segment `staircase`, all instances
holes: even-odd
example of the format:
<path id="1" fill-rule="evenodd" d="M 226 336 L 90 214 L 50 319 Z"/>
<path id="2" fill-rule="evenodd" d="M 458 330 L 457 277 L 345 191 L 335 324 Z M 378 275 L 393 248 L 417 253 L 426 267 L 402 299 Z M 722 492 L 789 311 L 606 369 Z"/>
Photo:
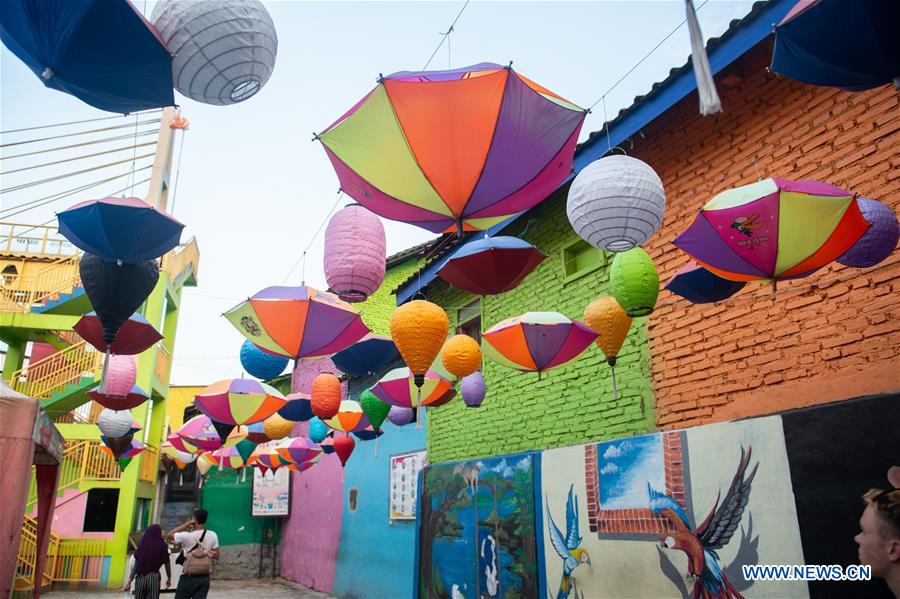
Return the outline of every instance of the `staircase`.
<path id="1" fill-rule="evenodd" d="M 63 495 L 66 490 L 80 488 L 85 481 L 108 481 L 119 480 L 121 472 L 115 459 L 102 449 L 103 445 L 101 441 L 91 440 L 67 441 L 60 468 L 57 490 L 57 499 Z M 35 509 L 37 502 L 37 491 L 35 475 L 33 470 L 32 472 L 25 512 L 30 513 Z"/>
<path id="2" fill-rule="evenodd" d="M 52 416 L 66 413 L 84 404 L 87 400 L 86 391 L 92 387 L 99 376 L 104 356 L 83 340 L 45 358 L 32 363 L 13 373 L 8 384 L 18 392 L 41 400 L 42 407 Z"/>
<path id="3" fill-rule="evenodd" d="M 81 285 L 79 269 L 80 255 L 73 255 L 59 258 L 48 264 L 32 276 L 19 276 L 0 287 L 0 311 L 27 313 L 31 312 L 48 313 L 73 300 L 80 300 L 80 305 L 72 309 L 81 309 L 85 303 L 88 307 L 80 313 L 90 311 L 90 304 Z"/>

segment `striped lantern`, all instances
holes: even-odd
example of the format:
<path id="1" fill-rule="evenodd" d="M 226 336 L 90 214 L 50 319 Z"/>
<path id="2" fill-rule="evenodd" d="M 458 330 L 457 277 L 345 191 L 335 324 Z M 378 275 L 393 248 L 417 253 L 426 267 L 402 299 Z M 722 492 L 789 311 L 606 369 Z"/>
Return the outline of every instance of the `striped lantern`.
<path id="1" fill-rule="evenodd" d="M 105 382 L 105 395 L 112 397 L 125 397 L 130 393 L 136 381 L 136 375 L 137 371 L 136 362 L 133 356 L 129 355 L 111 355 L 109 361 L 106 373 Z"/>
<path id="2" fill-rule="evenodd" d="M 329 222 L 325 232 L 324 249 L 324 268 L 327 282 L 331 290 L 344 300 L 351 303 L 364 301 L 379 288 L 385 276 L 386 264 L 386 241 L 384 227 L 377 216 L 358 204 L 351 204 L 336 213 Z"/>

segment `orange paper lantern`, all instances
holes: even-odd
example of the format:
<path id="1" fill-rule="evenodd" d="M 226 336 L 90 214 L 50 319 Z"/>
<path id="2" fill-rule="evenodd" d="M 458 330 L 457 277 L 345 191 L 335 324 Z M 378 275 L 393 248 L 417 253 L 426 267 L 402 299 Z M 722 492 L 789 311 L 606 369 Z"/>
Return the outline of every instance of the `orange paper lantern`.
<path id="1" fill-rule="evenodd" d="M 321 373 L 314 379 L 311 390 L 311 408 L 313 413 L 321 419 L 324 420 L 331 418 L 336 415 L 340 407 L 342 393 L 340 380 L 333 374 L 329 373 Z"/>
<path id="2" fill-rule="evenodd" d="M 464 334 L 453 335 L 444 345 L 442 353 L 442 362 L 444 366 L 450 373 L 459 378 L 467 376 L 480 369 L 482 362 L 482 356 L 479 345 L 472 337 Z"/>
<path id="3" fill-rule="evenodd" d="M 391 336 L 409 369 L 413 373 L 416 386 L 421 387 L 424 382 L 425 374 L 437 356 L 447 336 L 449 328 L 449 319 L 444 310 L 435 304 L 424 300 L 413 300 L 399 307 L 393 314 L 390 321 Z"/>
<path id="4" fill-rule="evenodd" d="M 264 433 L 269 439 L 273 441 L 282 439 L 290 435 L 294 423 L 283 418 L 277 412 L 263 421 Z"/>
<path id="5" fill-rule="evenodd" d="M 595 342 L 604 354 L 612 371 L 612 385 L 613 399 L 617 399 L 615 368 L 618 354 L 627 336 L 632 320 L 614 297 L 610 296 L 602 296 L 589 304 L 584 310 L 584 323 L 599 335 Z"/>

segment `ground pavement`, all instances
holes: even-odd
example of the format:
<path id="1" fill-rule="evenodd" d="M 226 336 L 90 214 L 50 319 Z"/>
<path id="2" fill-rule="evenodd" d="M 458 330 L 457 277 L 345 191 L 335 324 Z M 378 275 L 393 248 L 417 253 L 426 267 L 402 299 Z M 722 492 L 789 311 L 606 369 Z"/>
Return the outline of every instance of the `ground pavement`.
<path id="1" fill-rule="evenodd" d="M 252 596 L 268 599 L 335 599 L 329 596 L 282 579 L 264 579 L 260 580 L 213 580 L 209 595 L 210 599 L 247 599 Z M 42 593 L 42 597 L 47 597 L 51 599 L 103 599 L 124 598 L 132 596 L 111 591 L 96 592 L 90 591 L 61 592 Z M 168 594 L 162 593 L 161 599 L 174 597 L 174 592 Z"/>

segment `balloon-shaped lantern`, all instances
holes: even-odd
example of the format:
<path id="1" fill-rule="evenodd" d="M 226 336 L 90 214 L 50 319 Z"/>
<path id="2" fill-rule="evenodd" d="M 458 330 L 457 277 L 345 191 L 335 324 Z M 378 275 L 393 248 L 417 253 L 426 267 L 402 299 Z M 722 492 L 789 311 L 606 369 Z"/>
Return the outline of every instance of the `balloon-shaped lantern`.
<path id="1" fill-rule="evenodd" d="M 133 432 L 132 429 L 133 417 L 130 411 L 126 410 L 122 411 L 115 411 L 107 408 L 102 411 L 97 421 L 97 425 L 103 435 L 109 438 L 113 438 L 122 437 Z"/>
<path id="2" fill-rule="evenodd" d="M 378 217 L 365 208 L 357 204 L 351 204 L 336 213 L 330 220 L 326 228 L 324 243 L 324 267 L 326 279 L 330 289 L 342 299 L 351 303 L 364 301 L 379 288 L 385 276 L 386 264 L 386 243 L 384 227 Z"/>
<path id="3" fill-rule="evenodd" d="M 154 260 L 135 263 L 124 263 L 119 265 L 114 262 L 108 262 L 97 256 L 85 253 L 81 258 L 79 267 L 81 280 L 88 298 L 103 326 L 103 340 L 108 346 L 114 342 L 119 329 L 143 303 L 154 289 L 159 277 L 158 263 Z"/>
<path id="4" fill-rule="evenodd" d="M 476 371 L 460 380 L 460 393 L 464 402 L 467 407 L 474 408 L 480 407 L 486 395 L 486 385 L 481 371 Z"/>
<path id="5" fill-rule="evenodd" d="M 149 399 L 149 395 L 134 384 L 136 379 L 136 363 L 133 357 L 129 355 L 110 355 L 105 378 L 105 392 L 101 392 L 101 385 L 88 391 L 88 395 L 95 401 L 107 408 L 115 410 L 124 410 L 137 407 Z"/>
<path id="6" fill-rule="evenodd" d="M 375 440 L 374 451 L 377 458 L 377 438 L 381 432 L 381 427 L 391 408 L 389 404 L 381 401 L 370 389 L 365 389 L 360 396 L 360 404 L 372 431 L 372 436 Z M 361 439 L 366 440 L 368 436 L 359 434 L 367 429 L 359 429 L 353 432 Z"/>
<path id="7" fill-rule="evenodd" d="M 245 371 L 252 376 L 261 380 L 270 380 L 280 375 L 284 370 L 288 363 L 288 359 L 284 357 L 272 355 L 262 351 L 254 345 L 249 340 L 245 340 L 242 345 L 240 351 L 240 361 Z"/>
<path id="8" fill-rule="evenodd" d="M 390 322 L 391 335 L 405 362 L 414 376 L 414 383 L 420 389 L 424 383 L 425 375 L 444 343 L 449 329 L 449 319 L 444 310 L 435 304 L 424 300 L 413 300 L 397 308 L 392 315 Z"/>
<path id="9" fill-rule="evenodd" d="M 390 408 L 388 415 L 388 420 L 396 426 L 404 426 L 412 422 L 414 415 L 414 410 L 411 408 L 407 408 L 394 405 Z"/>
<path id="10" fill-rule="evenodd" d="M 290 435 L 293 427 L 293 422 L 285 419 L 277 413 L 270 416 L 262 423 L 266 437 L 273 441 L 282 439 Z"/>
<path id="11" fill-rule="evenodd" d="M 199 102 L 215 105 L 230 105 L 247 100 L 264 86 L 274 69 L 277 50 L 277 37 L 273 21 L 263 4 L 257 0 L 219 0 L 215 2 L 197 2 L 193 0 L 162 0 L 155 5 L 150 19 L 166 47 L 173 56 L 173 80 L 175 88 L 183 95 Z"/>
<path id="12" fill-rule="evenodd" d="M 660 178 L 650 166 L 634 157 L 614 155 L 594 161 L 583 169 L 575 178 L 569 190 L 567 202 L 567 213 L 569 221 L 578 235 L 593 246 L 615 252 L 623 252 L 642 245 L 659 227 L 663 218 L 666 203 L 664 190 Z"/>
<path id="13" fill-rule="evenodd" d="M 858 198 L 857 202 L 864 218 L 871 226 L 863 235 L 847 252 L 837 259 L 840 264 L 851 267 L 864 268 L 874 266 L 889 256 L 895 248 L 900 237 L 900 224 L 894 211 L 889 207 L 879 201 L 866 198 Z"/>
<path id="14" fill-rule="evenodd" d="M 615 367 L 619 350 L 624 342 L 633 320 L 623 309 L 615 298 L 610 296 L 603 296 L 591 302 L 585 309 L 584 322 L 599 335 L 595 342 L 604 354 L 612 371 L 612 387 L 614 401 L 617 397 Z"/>
<path id="15" fill-rule="evenodd" d="M 481 366 L 482 356 L 478 342 L 470 336 L 463 334 L 458 334 L 451 337 L 444 345 L 441 352 L 442 362 L 445 368 L 452 374 L 458 378 L 463 378 L 477 371 Z"/>
<path id="16" fill-rule="evenodd" d="M 311 406 L 313 413 L 321 419 L 326 420 L 333 417 L 339 410 L 341 405 L 342 393 L 340 380 L 333 374 L 329 373 L 321 373 L 315 377 L 312 384 L 311 391 Z"/>
<path id="17" fill-rule="evenodd" d="M 310 439 L 316 443 L 322 443 L 328 435 L 329 429 L 321 419 L 315 416 L 309 421 L 308 434 Z"/>
<path id="18" fill-rule="evenodd" d="M 621 306 L 630 317 L 639 317 L 648 315 L 653 312 L 659 294 L 659 275 L 651 258 L 642 248 L 635 248 L 616 255 L 610 269 L 610 286 L 612 294 Z"/>
<path id="19" fill-rule="evenodd" d="M 355 447 L 355 442 L 352 436 L 345 434 L 334 439 L 334 449 L 340 460 L 343 468 L 345 466 L 347 461 L 351 455 Z M 342 480 L 343 478 L 343 471 L 342 473 Z"/>

